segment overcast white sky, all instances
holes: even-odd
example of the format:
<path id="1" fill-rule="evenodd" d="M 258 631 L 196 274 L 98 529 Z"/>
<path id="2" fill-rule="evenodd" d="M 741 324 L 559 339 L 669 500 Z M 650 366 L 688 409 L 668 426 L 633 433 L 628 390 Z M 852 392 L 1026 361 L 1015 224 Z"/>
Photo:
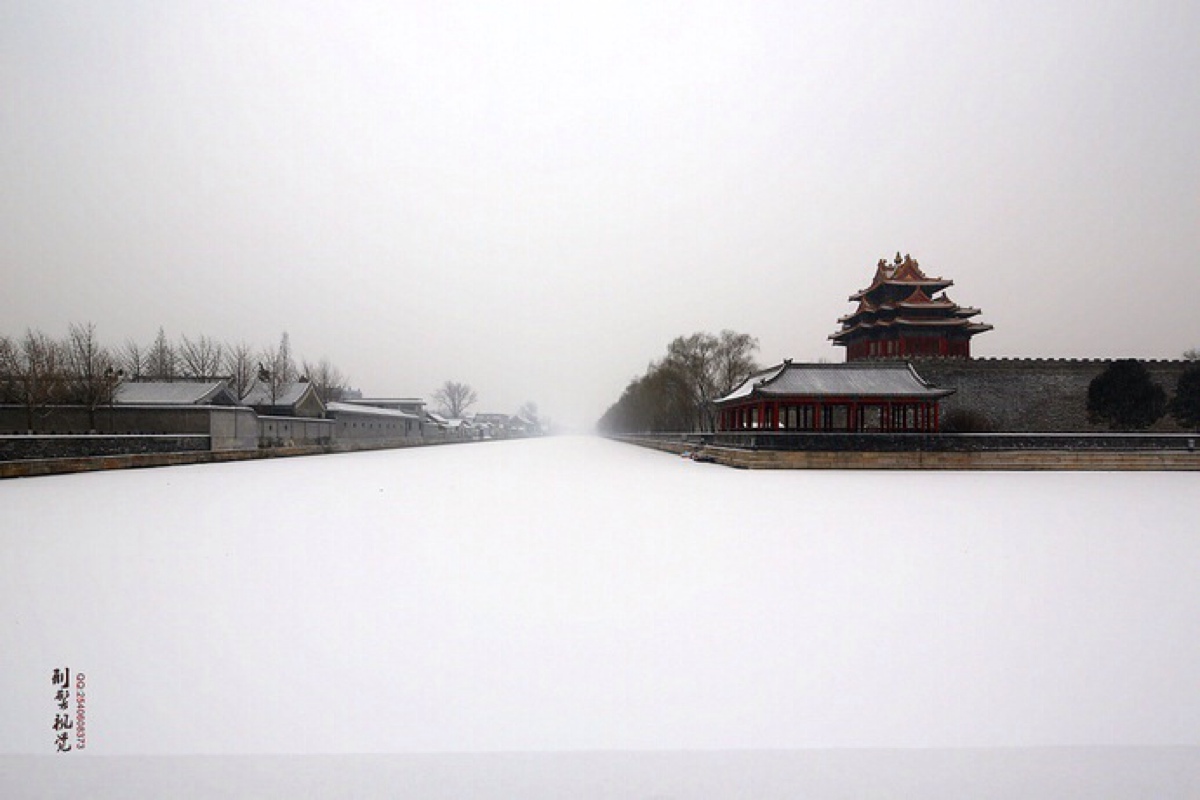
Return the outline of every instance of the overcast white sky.
<path id="1" fill-rule="evenodd" d="M 760 337 L 760 360 L 844 358 L 825 340 L 880 257 L 910 251 L 929 273 L 955 279 L 951 298 L 979 308 L 996 329 L 974 341 L 977 355 L 1174 357 L 1200 343 L 1200 155 L 1200 5 L 1190 2 L 647 3 L 159 2 L 0 2 L 0 333 L 19 334 L 29 325 L 60 336 L 71 321 L 94 321 L 105 342 L 150 341 L 157 330 L 267 345 L 287 329 L 298 354 L 332 359 L 368 394 L 428 396 L 446 378 L 469 382 L 479 391 L 481 411 L 512 411 L 527 399 L 564 424 L 590 424 L 676 335 L 731 327 Z"/>

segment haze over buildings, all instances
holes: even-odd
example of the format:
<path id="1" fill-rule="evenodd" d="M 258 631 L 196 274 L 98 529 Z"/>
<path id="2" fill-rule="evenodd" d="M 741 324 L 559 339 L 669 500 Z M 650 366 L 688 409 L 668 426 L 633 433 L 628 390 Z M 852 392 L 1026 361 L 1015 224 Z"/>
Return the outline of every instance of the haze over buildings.
<path id="1" fill-rule="evenodd" d="M 954 300 L 979 307 L 995 331 L 975 342 L 975 355 L 1172 357 L 1200 344 L 1197 257 L 1200 252 L 1200 6 L 1181 1 L 1151 3 L 841 4 L 835 9 L 793 3 L 719 4 L 402 4 L 0 2 L 0 86 L 6 99 L 0 132 L 0 317 L 5 334 L 35 327 L 60 336 L 70 322 L 94 321 L 105 342 L 150 341 L 157 330 L 269 345 L 286 329 L 298 354 L 332 359 L 371 395 L 428 396 L 447 378 L 471 383 L 479 392 L 478 410 L 513 411 L 528 399 L 561 423 L 589 425 L 676 335 L 731 327 L 760 337 L 760 361 L 843 359 L 826 339 L 881 257 L 910 251 L 928 273 L 955 279 Z"/>

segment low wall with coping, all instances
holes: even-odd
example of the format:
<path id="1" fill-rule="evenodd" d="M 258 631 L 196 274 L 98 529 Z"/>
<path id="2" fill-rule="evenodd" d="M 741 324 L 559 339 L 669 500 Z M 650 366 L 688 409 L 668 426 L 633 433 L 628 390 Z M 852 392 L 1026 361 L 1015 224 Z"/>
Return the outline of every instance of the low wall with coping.
<path id="1" fill-rule="evenodd" d="M 258 430 L 258 444 L 262 447 L 292 447 L 313 445 L 322 446 L 333 444 L 334 420 L 298 417 L 260 416 L 257 418 Z"/>
<path id="2" fill-rule="evenodd" d="M 207 406 L 184 406 L 116 405 L 99 408 L 93 411 L 81 406 L 57 406 L 36 411 L 33 420 L 33 433 L 40 435 L 177 435 L 209 437 L 212 450 L 239 450 L 258 446 L 259 428 L 256 414 L 252 409 L 241 407 Z M 22 406 L 0 405 L 0 434 L 29 434 L 29 413 Z"/>
<path id="3" fill-rule="evenodd" d="M 752 451 L 712 447 L 703 449 L 704 456 L 719 464 L 746 469 L 924 470 L 995 471 L 1200 471 L 1200 454 L 1181 452 L 1054 451 L 904 452 L 846 452 Z"/>
<path id="4" fill-rule="evenodd" d="M 713 435 L 657 434 L 613 437 L 620 441 L 676 454 L 695 453 L 699 459 L 727 466 L 750 469 L 992 470 L 997 471 L 1019 470 L 1038 471 L 1060 470 L 1095 471 L 1200 471 L 1200 437 L 1168 437 L 1174 446 L 1166 449 L 1149 446 L 1146 440 L 1124 448 L 1113 446 L 1076 449 L 1062 446 L 1054 436 L 1040 439 L 1044 447 L 1030 448 L 1028 436 L 1012 437 L 1014 446 L 1002 447 L 999 440 L 1007 437 L 991 437 L 988 448 L 968 449 L 960 442 L 958 449 L 933 449 L 927 440 L 923 449 L 817 449 L 811 450 L 746 447 L 706 443 Z"/>
<path id="5" fill-rule="evenodd" d="M 33 459 L 79 458 L 127 454 L 166 453 L 207 451 L 211 449 L 209 436 L 160 435 L 0 435 L 0 462 Z"/>
<path id="6" fill-rule="evenodd" d="M 120 469 L 214 463 L 316 455 L 349 453 L 353 452 L 468 443 L 473 440 L 452 440 L 427 442 L 419 440 L 407 440 L 402 443 L 363 442 L 283 447 L 256 447 L 239 450 L 200 450 L 179 452 L 37 458 L 7 461 L 0 460 L 0 479 L 39 476 Z"/>

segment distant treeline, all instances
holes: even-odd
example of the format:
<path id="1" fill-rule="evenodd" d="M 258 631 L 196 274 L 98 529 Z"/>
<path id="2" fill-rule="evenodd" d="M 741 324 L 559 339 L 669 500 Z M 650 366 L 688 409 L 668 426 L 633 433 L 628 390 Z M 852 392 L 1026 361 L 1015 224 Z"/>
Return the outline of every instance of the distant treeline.
<path id="1" fill-rule="evenodd" d="M 753 355 L 758 348 L 757 338 L 725 329 L 718 335 L 702 332 L 676 338 L 668 345 L 666 356 L 649 364 L 645 374 L 631 381 L 620 398 L 599 420 L 597 427 L 603 433 L 662 432 L 669 431 L 712 431 L 715 426 L 716 414 L 712 401 L 726 394 L 759 369 Z"/>
<path id="2" fill-rule="evenodd" d="M 257 382 L 276 391 L 302 378 L 311 383 L 324 403 L 340 398 L 347 388 L 347 377 L 326 358 L 314 363 L 303 359 L 298 368 L 292 356 L 288 334 L 284 332 L 275 348 L 257 348 L 245 343 L 225 344 L 203 334 L 193 339 L 182 335 L 177 343 L 169 340 L 161 327 L 154 341 L 146 346 L 131 339 L 115 350 L 99 341 L 94 323 L 71 324 L 66 338 L 56 339 L 39 330 L 29 329 L 19 338 L 0 334 L 0 403 L 25 406 L 30 429 L 38 412 L 48 406 L 64 404 L 81 405 L 93 410 L 111 403 L 116 386 L 122 381 L 225 380 L 239 399 L 245 398 Z"/>

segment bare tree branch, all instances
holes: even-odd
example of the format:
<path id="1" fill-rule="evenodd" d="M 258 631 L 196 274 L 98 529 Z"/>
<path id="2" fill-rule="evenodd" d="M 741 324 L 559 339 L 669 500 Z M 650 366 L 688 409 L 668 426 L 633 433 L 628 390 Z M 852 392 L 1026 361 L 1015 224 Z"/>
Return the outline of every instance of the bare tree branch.
<path id="1" fill-rule="evenodd" d="M 183 334 L 178 350 L 179 370 L 181 376 L 197 380 L 208 380 L 216 377 L 221 369 L 223 346 L 208 336 L 202 335 L 193 341 Z"/>
<path id="2" fill-rule="evenodd" d="M 155 340 L 147 352 L 144 366 L 146 376 L 152 379 L 169 381 L 177 377 L 178 365 L 178 356 L 174 348 L 168 340 L 162 327 L 160 327 Z"/>
<path id="3" fill-rule="evenodd" d="M 468 384 L 451 381 L 447 381 L 432 395 L 440 408 L 449 418 L 461 418 L 468 408 L 477 401 L 477 394 Z"/>
<path id="4" fill-rule="evenodd" d="M 224 347 L 224 369 L 230 381 L 230 387 L 239 401 L 245 398 L 249 393 L 257 376 L 257 368 L 251 347 L 243 341 L 235 345 Z"/>
<path id="5" fill-rule="evenodd" d="M 71 324 L 66 342 L 63 348 L 66 364 L 66 373 L 70 400 L 88 408 L 90 429 L 96 429 L 96 411 L 99 407 L 112 404 L 115 387 L 120 377 L 120 371 L 114 364 L 114 360 L 108 350 L 101 345 L 96 336 L 94 324 L 89 322 L 83 325 Z"/>
<path id="6" fill-rule="evenodd" d="M 327 403 L 340 400 L 346 390 L 348 380 L 344 374 L 326 358 L 323 358 L 315 364 L 303 360 L 301 370 L 308 378 L 323 403 Z"/>

